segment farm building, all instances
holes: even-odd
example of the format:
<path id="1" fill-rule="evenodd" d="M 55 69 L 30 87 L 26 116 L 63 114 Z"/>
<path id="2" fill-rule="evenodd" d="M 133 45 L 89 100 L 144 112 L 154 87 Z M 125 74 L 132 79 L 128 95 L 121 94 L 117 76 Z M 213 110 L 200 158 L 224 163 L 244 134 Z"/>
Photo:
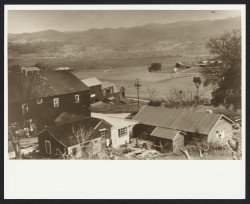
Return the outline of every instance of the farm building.
<path id="1" fill-rule="evenodd" d="M 97 118 L 89 117 L 81 120 L 73 121 L 59 125 L 47 128 L 38 134 L 39 150 L 40 154 L 46 157 L 50 157 L 63 154 L 73 158 L 81 158 L 85 156 L 93 155 L 97 154 L 101 151 L 103 146 L 107 145 L 107 140 L 110 141 L 111 129 L 112 125 L 102 120 Z M 79 137 L 80 133 L 83 136 Z"/>
<path id="2" fill-rule="evenodd" d="M 181 63 L 182 62 L 177 62 L 175 66 L 177 68 L 185 68 L 185 64 Z"/>
<path id="3" fill-rule="evenodd" d="M 116 97 L 115 96 L 116 94 L 120 92 L 119 91 L 115 85 L 116 84 L 107 81 L 103 81 L 102 84 L 103 97 L 106 98 Z"/>
<path id="4" fill-rule="evenodd" d="M 126 95 L 125 97 L 125 90 L 126 90 L 122 85 L 121 87 L 117 86 L 116 86 L 118 90 L 119 91 L 115 94 L 115 98 L 120 99 L 125 99 Z"/>
<path id="5" fill-rule="evenodd" d="M 195 112 L 183 110 L 172 109 L 160 107 L 144 106 L 132 119 L 140 123 L 134 127 L 134 135 L 140 136 L 146 134 L 149 138 L 156 127 L 161 128 L 165 128 L 184 132 L 186 134 L 184 137 L 184 144 L 186 145 L 197 139 L 198 140 L 211 144 L 216 145 L 216 144 L 221 145 L 227 144 L 228 140 L 232 138 L 232 127 L 233 121 L 223 115 L 203 112 Z"/>
<path id="6" fill-rule="evenodd" d="M 89 78 L 81 80 L 84 84 L 90 88 L 90 93 L 91 103 L 100 101 L 104 100 L 103 99 L 102 82 L 97 79 L 98 78 L 92 77 L 94 78 Z"/>
<path id="7" fill-rule="evenodd" d="M 153 143 L 154 145 L 166 147 L 166 151 L 170 150 L 171 151 L 175 152 L 180 151 L 183 146 L 184 148 L 184 136 L 186 135 L 184 132 L 176 130 L 159 127 L 156 127 L 150 135 L 153 141 Z"/>
<path id="8" fill-rule="evenodd" d="M 54 69 L 56 70 L 54 71 L 72 71 L 70 72 L 74 71 L 72 68 L 68 67 L 59 67 Z"/>
<path id="9" fill-rule="evenodd" d="M 25 68 L 27 67 L 22 67 L 21 69 L 21 73 L 25 74 L 27 77 L 27 75 L 31 75 L 34 74 L 39 73 L 40 69 L 37 67 L 31 67 Z"/>
<path id="10" fill-rule="evenodd" d="M 127 143 L 129 143 L 130 136 L 130 132 L 135 124 L 137 124 L 137 122 L 127 119 L 117 117 L 111 114 L 91 113 L 92 117 L 94 117 L 102 119 L 105 121 L 106 121 L 112 125 L 111 132 L 111 139 L 112 147 L 114 148 L 118 148 L 118 147 Z"/>
<path id="11" fill-rule="evenodd" d="M 87 117 L 90 116 L 90 105 L 89 88 L 70 72 L 58 71 L 51 71 L 47 72 L 43 72 L 33 75 L 26 75 L 15 73 L 10 73 L 8 77 L 8 99 L 9 123 L 17 122 L 21 122 L 25 119 L 26 120 L 32 119 L 37 122 L 46 125 L 50 124 L 58 116 L 63 112 L 76 113 Z"/>
<path id="12" fill-rule="evenodd" d="M 107 81 L 106 81 L 102 82 L 103 97 L 105 98 L 109 98 L 114 97 L 116 99 L 124 99 L 125 97 L 125 88 L 122 86 L 118 88 L 115 84 Z"/>

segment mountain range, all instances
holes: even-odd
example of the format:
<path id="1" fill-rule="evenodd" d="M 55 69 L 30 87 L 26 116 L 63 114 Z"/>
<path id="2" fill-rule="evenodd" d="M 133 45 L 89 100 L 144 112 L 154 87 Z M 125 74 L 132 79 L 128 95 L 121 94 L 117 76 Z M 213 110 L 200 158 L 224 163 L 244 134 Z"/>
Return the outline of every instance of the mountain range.
<path id="1" fill-rule="evenodd" d="M 29 49 L 28 53 L 34 49 L 34 52 L 46 52 L 49 48 L 49 52 L 55 52 L 59 51 L 65 54 L 91 54 L 122 51 L 129 52 L 131 51 L 136 52 L 164 52 L 178 54 L 198 53 L 204 51 L 205 43 L 212 36 L 220 35 L 223 31 L 228 30 L 239 29 L 241 25 L 241 21 L 240 17 L 236 17 L 227 19 L 213 20 L 189 21 L 182 21 L 174 23 L 162 24 L 151 23 L 143 26 L 139 26 L 128 28 L 107 28 L 101 29 L 93 28 L 86 31 L 65 32 L 61 32 L 53 30 L 49 30 L 31 33 L 15 34 L 8 34 L 9 50 L 9 54 L 16 53 L 21 54 L 22 50 L 30 46 L 33 49 Z"/>

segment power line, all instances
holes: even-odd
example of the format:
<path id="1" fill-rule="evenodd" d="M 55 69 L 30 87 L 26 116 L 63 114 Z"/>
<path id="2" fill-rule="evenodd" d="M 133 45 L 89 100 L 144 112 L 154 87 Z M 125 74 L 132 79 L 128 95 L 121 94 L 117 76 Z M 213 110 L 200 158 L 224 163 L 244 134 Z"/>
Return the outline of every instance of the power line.
<path id="1" fill-rule="evenodd" d="M 138 102 L 138 110 L 139 108 L 139 90 L 141 86 L 141 84 L 138 78 L 137 78 L 134 84 L 134 88 L 137 90 Z"/>

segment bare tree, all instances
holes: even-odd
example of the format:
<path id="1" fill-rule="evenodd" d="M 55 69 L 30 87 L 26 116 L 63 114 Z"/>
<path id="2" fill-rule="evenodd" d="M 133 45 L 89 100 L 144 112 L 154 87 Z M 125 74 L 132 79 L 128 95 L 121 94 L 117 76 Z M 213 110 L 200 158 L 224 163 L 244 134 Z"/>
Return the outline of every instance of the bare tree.
<path id="1" fill-rule="evenodd" d="M 72 124 L 72 132 L 76 140 L 77 150 L 79 154 L 83 157 L 83 156 L 85 152 L 83 150 L 85 146 L 86 148 L 86 142 L 90 140 L 91 138 L 91 136 L 93 132 L 92 130 L 85 128 L 83 124 L 79 124 L 77 125 L 73 123 Z"/>

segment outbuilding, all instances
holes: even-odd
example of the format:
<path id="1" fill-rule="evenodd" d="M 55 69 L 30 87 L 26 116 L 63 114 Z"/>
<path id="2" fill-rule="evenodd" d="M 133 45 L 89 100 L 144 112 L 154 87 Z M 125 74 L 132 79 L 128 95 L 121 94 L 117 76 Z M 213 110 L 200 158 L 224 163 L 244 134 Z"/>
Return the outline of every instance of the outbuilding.
<path id="1" fill-rule="evenodd" d="M 102 100 L 103 98 L 102 86 L 102 82 L 97 79 L 96 77 L 91 77 L 93 78 L 89 78 L 81 80 L 84 84 L 90 88 L 90 95 L 91 103 L 97 102 Z"/>
<path id="2" fill-rule="evenodd" d="M 107 140 L 110 140 L 111 133 L 111 129 L 112 125 L 107 122 L 97 118 L 90 117 L 81 120 L 73 121 L 59 125 L 46 128 L 38 134 L 39 150 L 40 154 L 45 157 L 50 157 L 64 155 L 71 158 L 84 158 L 83 152 L 87 156 L 97 154 L 102 150 L 102 147 L 107 145 Z"/>
<path id="3" fill-rule="evenodd" d="M 150 135 L 152 137 L 153 143 L 153 144 L 158 146 L 161 147 L 165 147 L 166 152 L 167 151 L 171 151 L 175 152 L 180 151 L 183 146 L 184 148 L 184 136 L 186 135 L 184 132 L 176 130 L 158 127 L 156 127 Z"/>
<path id="4" fill-rule="evenodd" d="M 137 122 L 129 119 L 126 119 L 113 116 L 115 115 L 109 114 L 95 113 L 91 113 L 92 117 L 94 117 L 102 119 L 112 125 L 111 132 L 111 140 L 112 146 L 113 148 L 117 148 L 121 146 L 122 145 L 126 145 L 124 144 L 129 143 L 130 135 L 130 133 L 134 125 L 138 123 Z"/>
<path id="5" fill-rule="evenodd" d="M 172 109 L 168 108 L 148 106 L 144 106 L 133 118 L 133 120 L 138 121 L 140 125 L 136 125 L 134 128 L 134 135 L 140 135 L 140 133 L 146 129 L 149 129 L 148 134 L 150 135 L 153 127 L 165 128 L 169 129 L 176 130 L 186 133 L 184 137 L 184 145 L 191 143 L 195 139 L 214 145 L 224 145 L 228 143 L 228 140 L 232 139 L 233 131 L 232 125 L 234 122 L 227 117 L 221 114 L 217 114 L 204 112 L 198 112 L 183 110 Z"/>

